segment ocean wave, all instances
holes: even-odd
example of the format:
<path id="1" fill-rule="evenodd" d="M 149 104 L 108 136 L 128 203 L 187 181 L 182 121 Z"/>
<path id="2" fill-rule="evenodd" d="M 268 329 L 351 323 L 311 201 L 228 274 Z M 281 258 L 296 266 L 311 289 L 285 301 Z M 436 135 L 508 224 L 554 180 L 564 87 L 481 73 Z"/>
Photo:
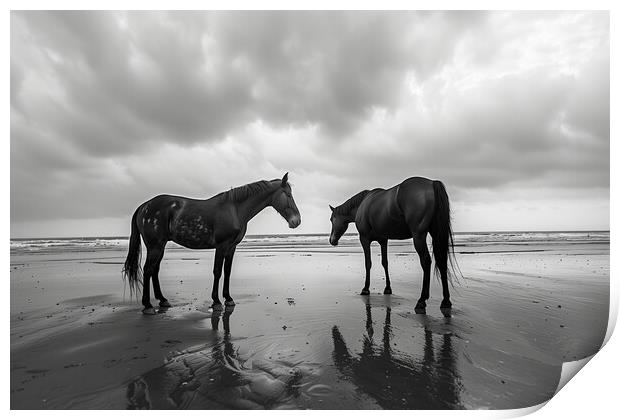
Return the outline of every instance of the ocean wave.
<path id="1" fill-rule="evenodd" d="M 455 247 L 480 246 L 499 244 L 508 245 L 541 244 L 598 243 L 609 243 L 610 237 L 610 231 L 582 231 L 578 232 L 463 232 L 454 234 Z M 12 253 L 23 252 L 41 252 L 45 253 L 54 252 L 106 250 L 128 249 L 128 237 L 84 237 L 82 238 L 44 238 L 10 239 L 10 249 Z M 275 235 L 247 235 L 239 245 L 239 249 L 259 249 L 317 247 L 329 247 L 328 234 L 311 234 Z M 340 241 L 340 246 L 357 246 L 359 242 L 357 234 L 350 233 L 343 236 Z M 167 246 L 174 249 L 183 247 L 171 242 Z"/>

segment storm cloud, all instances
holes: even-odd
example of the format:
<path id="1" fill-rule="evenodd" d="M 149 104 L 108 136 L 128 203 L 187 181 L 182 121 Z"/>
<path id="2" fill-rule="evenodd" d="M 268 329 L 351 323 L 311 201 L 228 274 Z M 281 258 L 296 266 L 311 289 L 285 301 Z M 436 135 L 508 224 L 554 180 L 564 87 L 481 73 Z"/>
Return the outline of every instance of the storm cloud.
<path id="1" fill-rule="evenodd" d="M 158 193 L 170 193 L 205 198 L 228 188 L 290 172 L 294 194 L 304 218 L 301 232 L 328 232 L 327 204 L 338 204 L 365 187 L 389 187 L 414 174 L 443 180 L 452 196 L 456 230 L 503 229 L 607 229 L 609 225 L 609 13 L 603 12 L 57 12 L 11 12 L 11 236 L 124 234 L 134 206 Z M 260 216 L 250 227 L 250 233 L 286 231 L 286 225 L 272 212 Z"/>

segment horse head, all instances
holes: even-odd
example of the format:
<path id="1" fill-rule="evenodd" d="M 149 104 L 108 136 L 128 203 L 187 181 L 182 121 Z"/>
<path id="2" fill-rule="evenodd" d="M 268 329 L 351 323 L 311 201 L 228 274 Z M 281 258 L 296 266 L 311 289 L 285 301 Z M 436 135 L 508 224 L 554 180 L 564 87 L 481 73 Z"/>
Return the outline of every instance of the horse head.
<path id="1" fill-rule="evenodd" d="M 293 198 L 291 186 L 288 182 L 288 173 L 286 173 L 282 179 L 279 188 L 274 193 L 271 205 L 288 223 L 291 229 L 297 228 L 301 223 L 301 217 L 299 211 Z"/>
<path id="2" fill-rule="evenodd" d="M 339 240 L 346 231 L 350 222 L 350 216 L 347 214 L 341 214 L 337 212 L 335 208 L 330 205 L 330 208 L 332 212 L 330 219 L 332 226 L 329 241 L 332 246 L 337 246 Z"/>

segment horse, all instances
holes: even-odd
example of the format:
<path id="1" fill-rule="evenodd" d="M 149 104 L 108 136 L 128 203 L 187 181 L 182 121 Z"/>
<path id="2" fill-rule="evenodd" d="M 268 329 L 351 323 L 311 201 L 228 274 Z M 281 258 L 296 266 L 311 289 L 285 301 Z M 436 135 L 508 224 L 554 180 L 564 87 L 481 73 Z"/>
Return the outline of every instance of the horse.
<path id="1" fill-rule="evenodd" d="M 233 257 L 237 246 L 245 235 L 248 222 L 266 207 L 271 206 L 287 221 L 290 228 L 297 228 L 301 222 L 301 216 L 292 195 L 287 172 L 282 179 L 264 180 L 231 189 L 204 200 L 170 195 L 159 195 L 138 206 L 132 217 L 128 253 L 123 269 L 123 277 L 128 280 L 131 293 L 138 291 L 141 285 L 143 289 L 142 301 L 144 314 L 154 315 L 156 312 L 150 302 L 150 280 L 152 279 L 155 298 L 159 301 L 159 308 L 167 308 L 171 306 L 161 292 L 158 275 L 166 244 L 169 240 L 189 249 L 215 249 L 215 255 L 213 272 L 214 276 L 212 295 L 214 311 L 221 311 L 223 307 L 218 296 L 219 281 L 224 268 L 223 296 L 226 306 L 234 306 L 235 302 L 230 295 L 229 286 Z M 140 276 L 140 261 L 141 245 L 140 236 L 148 250 L 144 267 Z"/>
<path id="2" fill-rule="evenodd" d="M 417 312 L 424 313 L 429 295 L 431 259 L 426 243 L 427 233 L 431 234 L 436 270 L 441 278 L 443 297 L 440 308 L 448 310 L 452 307 L 448 285 L 448 260 L 454 257 L 453 242 L 453 234 L 451 225 L 449 199 L 442 182 L 419 177 L 412 177 L 387 190 L 380 188 L 361 191 L 337 207 L 329 206 L 332 212 L 330 220 L 332 225 L 329 241 L 331 245 L 337 246 L 340 238 L 346 231 L 350 223 L 354 222 L 359 233 L 359 238 L 364 252 L 366 276 L 362 295 L 369 295 L 371 262 L 370 246 L 373 241 L 377 241 L 381 246 L 382 264 L 385 271 L 386 283 L 384 294 L 392 294 L 388 270 L 387 247 L 389 239 L 413 239 L 414 246 L 419 258 L 423 271 L 423 283 L 422 292 L 415 308 Z"/>

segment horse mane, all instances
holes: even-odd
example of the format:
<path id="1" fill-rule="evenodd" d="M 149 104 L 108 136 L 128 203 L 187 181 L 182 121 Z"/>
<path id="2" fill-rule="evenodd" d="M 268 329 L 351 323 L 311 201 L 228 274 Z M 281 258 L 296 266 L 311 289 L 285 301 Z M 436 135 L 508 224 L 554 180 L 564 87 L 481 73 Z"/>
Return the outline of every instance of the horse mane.
<path id="1" fill-rule="evenodd" d="M 365 190 L 358 193 L 349 199 L 339 206 L 334 209 L 334 213 L 340 215 L 348 215 L 354 208 L 358 207 L 363 200 L 370 191 L 371 190 Z"/>
<path id="2" fill-rule="evenodd" d="M 224 193 L 227 199 L 234 202 L 239 202 L 244 200 L 251 196 L 264 191 L 268 190 L 272 188 L 272 181 L 267 181 L 263 180 L 259 181 L 234 188 L 232 188 L 228 191 Z"/>

